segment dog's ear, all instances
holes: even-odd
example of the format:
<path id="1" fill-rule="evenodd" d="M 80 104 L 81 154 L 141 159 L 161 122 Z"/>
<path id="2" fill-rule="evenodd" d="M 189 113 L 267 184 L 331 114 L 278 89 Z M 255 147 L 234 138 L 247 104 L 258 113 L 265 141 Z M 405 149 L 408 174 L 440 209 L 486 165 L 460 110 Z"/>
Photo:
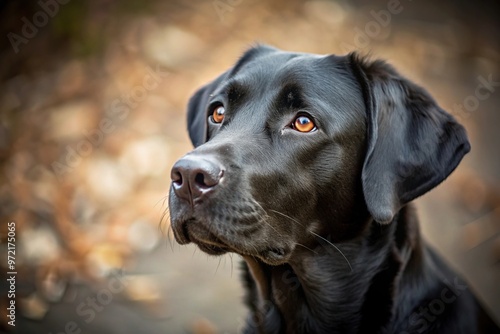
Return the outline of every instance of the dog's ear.
<path id="1" fill-rule="evenodd" d="M 449 114 L 439 107 L 430 95 L 422 88 L 399 75 L 393 68 L 382 61 L 368 61 L 353 54 L 349 54 L 349 61 L 362 87 L 367 109 L 367 149 L 362 172 L 362 185 L 367 208 L 376 222 L 389 223 L 402 206 L 441 183 L 457 166 L 463 157 L 470 149 L 465 129 Z"/>
<path id="2" fill-rule="evenodd" d="M 256 58 L 270 52 L 274 52 L 278 50 L 264 45 L 258 45 L 246 51 L 238 61 L 234 67 L 230 69 L 208 84 L 199 89 L 189 100 L 187 118 L 188 130 L 191 141 L 195 147 L 199 146 L 207 141 L 207 125 L 208 116 L 207 112 L 208 102 L 210 97 L 224 81 L 233 76 L 244 66 Z"/>

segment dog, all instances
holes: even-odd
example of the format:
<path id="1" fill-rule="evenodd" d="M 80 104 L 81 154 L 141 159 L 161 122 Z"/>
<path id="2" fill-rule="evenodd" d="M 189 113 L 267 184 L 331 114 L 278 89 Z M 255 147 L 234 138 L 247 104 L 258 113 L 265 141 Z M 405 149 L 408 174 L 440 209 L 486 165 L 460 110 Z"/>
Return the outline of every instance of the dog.
<path id="1" fill-rule="evenodd" d="M 453 171 L 470 148 L 465 129 L 449 114 L 444 111 L 424 89 L 406 79 L 384 61 L 367 59 L 354 53 L 343 56 L 285 52 L 265 45 L 257 45 L 246 52 L 234 66 L 195 93 L 189 101 L 187 119 L 189 135 L 195 149 L 177 161 L 172 168 L 169 207 L 173 234 L 179 244 L 195 243 L 202 251 L 215 256 L 230 252 L 241 254 L 246 303 L 250 310 L 244 333 L 499 333 L 498 327 L 482 308 L 468 287 L 421 238 L 417 218 L 411 201 L 437 186 Z"/>

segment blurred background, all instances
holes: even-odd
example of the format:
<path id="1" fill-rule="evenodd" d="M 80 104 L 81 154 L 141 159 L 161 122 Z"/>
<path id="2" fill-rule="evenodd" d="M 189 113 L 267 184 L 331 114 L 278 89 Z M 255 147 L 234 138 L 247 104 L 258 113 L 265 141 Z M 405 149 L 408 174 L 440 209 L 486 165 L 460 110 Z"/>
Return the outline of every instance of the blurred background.
<path id="1" fill-rule="evenodd" d="M 186 132 L 186 103 L 192 92 L 232 65 L 246 48 L 259 41 L 292 51 L 344 54 L 353 50 L 388 60 L 406 76 L 427 88 L 442 106 L 466 126 L 473 148 L 449 180 L 417 201 L 424 236 L 467 280 L 495 317 L 500 320 L 500 160 L 499 150 L 500 48 L 499 1 L 439 1 L 384 0 L 330 1 L 197 0 L 193 1 L 45 0 L 39 1 L 0 1 L 0 265 L 2 276 L 9 271 L 7 259 L 8 222 L 15 222 L 16 328 L 7 325 L 8 283 L 2 278 L 0 301 L 0 331 L 27 333 L 125 333 L 238 333 L 244 322 L 238 255 L 211 258 L 190 246 L 178 247 L 169 231 L 167 204 L 170 168 L 177 159 L 192 148 Z"/>

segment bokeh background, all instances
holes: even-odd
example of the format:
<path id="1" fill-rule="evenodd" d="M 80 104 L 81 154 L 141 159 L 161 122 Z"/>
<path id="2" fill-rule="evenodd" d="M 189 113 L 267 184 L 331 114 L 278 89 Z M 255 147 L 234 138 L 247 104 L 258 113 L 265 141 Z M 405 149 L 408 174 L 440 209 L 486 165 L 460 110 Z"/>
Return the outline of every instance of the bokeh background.
<path id="1" fill-rule="evenodd" d="M 343 54 L 354 50 L 387 60 L 408 77 L 427 88 L 441 105 L 467 127 L 473 149 L 449 180 L 417 201 L 425 237 L 467 280 L 498 321 L 500 317 L 500 158 L 499 154 L 500 98 L 500 34 L 498 1 L 356 0 L 273 1 L 253 0 L 139 1 L 126 0 L 0 1 L 0 270 L 7 272 L 7 222 L 16 222 L 16 328 L 7 325 L 7 280 L 0 281 L 0 330 L 22 333 L 162 333 L 237 333 L 246 314 L 241 302 L 238 255 L 211 258 L 190 246 L 179 247 L 169 234 L 167 203 L 170 169 L 175 160 L 191 149 L 185 125 L 186 102 L 194 91 L 233 64 L 242 52 L 257 41 L 293 51 Z"/>

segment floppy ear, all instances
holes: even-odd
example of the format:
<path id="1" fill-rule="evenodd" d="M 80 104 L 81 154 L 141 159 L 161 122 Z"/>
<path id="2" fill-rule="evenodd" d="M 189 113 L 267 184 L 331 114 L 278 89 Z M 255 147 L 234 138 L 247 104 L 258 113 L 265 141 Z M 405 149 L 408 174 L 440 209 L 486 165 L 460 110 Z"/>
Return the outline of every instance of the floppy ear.
<path id="1" fill-rule="evenodd" d="M 457 166 L 463 157 L 470 149 L 465 129 L 449 114 L 439 107 L 430 95 L 422 88 L 399 75 L 392 67 L 381 61 L 368 62 L 351 53 L 349 59 L 356 75 L 362 86 L 367 108 L 367 150 L 362 171 L 362 185 L 367 208 L 376 222 L 389 223 L 402 206 L 441 183 Z"/>
<path id="2" fill-rule="evenodd" d="M 221 75 L 212 82 L 199 89 L 190 99 L 188 105 L 188 112 L 187 116 L 188 130 L 191 141 L 195 147 L 196 147 L 206 142 L 207 138 L 207 111 L 209 96 L 214 93 L 219 85 L 225 80 L 233 76 L 245 65 L 258 56 L 277 51 L 277 49 L 264 45 L 257 45 L 246 51 L 238 61 L 235 66 Z"/>

